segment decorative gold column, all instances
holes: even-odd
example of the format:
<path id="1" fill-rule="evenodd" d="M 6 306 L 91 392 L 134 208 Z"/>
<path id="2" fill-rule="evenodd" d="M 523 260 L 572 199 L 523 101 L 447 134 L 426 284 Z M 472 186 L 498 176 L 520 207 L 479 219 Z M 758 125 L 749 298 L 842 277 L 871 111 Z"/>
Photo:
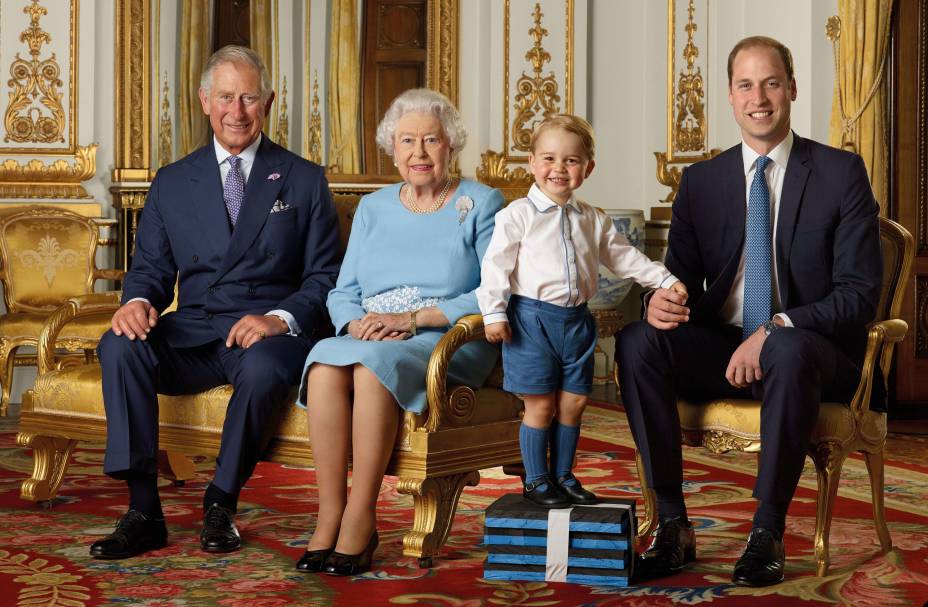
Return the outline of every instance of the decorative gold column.
<path id="1" fill-rule="evenodd" d="M 430 0 L 428 6 L 429 16 L 427 45 L 429 50 L 427 68 L 429 86 L 445 95 L 456 105 L 458 104 L 458 85 L 457 81 L 458 61 L 458 0 Z"/>
<path id="2" fill-rule="evenodd" d="M 138 217 L 150 184 L 150 139 L 151 59 L 150 55 L 151 33 L 151 0 L 116 0 L 115 107 L 115 145 L 111 192 L 113 196 L 113 206 L 117 210 L 118 230 L 117 267 L 127 271 Z"/>

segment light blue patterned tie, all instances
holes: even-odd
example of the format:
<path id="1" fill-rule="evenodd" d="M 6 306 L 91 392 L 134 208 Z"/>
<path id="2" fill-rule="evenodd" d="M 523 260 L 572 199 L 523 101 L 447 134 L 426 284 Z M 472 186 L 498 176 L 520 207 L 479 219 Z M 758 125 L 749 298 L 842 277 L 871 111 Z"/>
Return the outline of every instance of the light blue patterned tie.
<path id="1" fill-rule="evenodd" d="M 232 155 L 227 158 L 230 167 L 224 183 L 224 199 L 232 225 L 234 226 L 242 205 L 244 193 L 244 181 L 239 167 L 241 160 L 239 156 Z"/>
<path id="2" fill-rule="evenodd" d="M 743 313 L 743 339 L 747 339 L 756 329 L 771 318 L 772 297 L 771 246 L 770 211 L 769 190 L 764 172 L 771 159 L 765 156 L 759 156 L 756 161 L 756 169 L 750 190 L 746 226 Z"/>

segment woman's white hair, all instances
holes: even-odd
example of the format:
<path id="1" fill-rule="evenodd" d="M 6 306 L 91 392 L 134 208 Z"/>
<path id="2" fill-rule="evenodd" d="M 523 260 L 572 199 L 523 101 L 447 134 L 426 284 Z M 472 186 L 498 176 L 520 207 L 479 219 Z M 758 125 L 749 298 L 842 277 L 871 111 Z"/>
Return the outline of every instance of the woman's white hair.
<path id="1" fill-rule="evenodd" d="M 267 70 L 260 56 L 253 50 L 244 46 L 227 45 L 213 53 L 209 58 L 201 74 L 200 88 L 208 94 L 211 89 L 213 72 L 220 64 L 231 63 L 244 64 L 256 70 L 260 76 L 260 88 L 258 92 L 262 103 L 268 99 L 272 91 L 272 87 Z"/>
<path id="2" fill-rule="evenodd" d="M 462 149 L 466 142 L 467 134 L 458 110 L 445 95 L 427 88 L 408 89 L 395 98 L 387 110 L 377 129 L 375 141 L 388 155 L 393 156 L 395 132 L 400 119 L 407 114 L 413 112 L 432 114 L 438 118 L 449 141 L 452 158 Z"/>

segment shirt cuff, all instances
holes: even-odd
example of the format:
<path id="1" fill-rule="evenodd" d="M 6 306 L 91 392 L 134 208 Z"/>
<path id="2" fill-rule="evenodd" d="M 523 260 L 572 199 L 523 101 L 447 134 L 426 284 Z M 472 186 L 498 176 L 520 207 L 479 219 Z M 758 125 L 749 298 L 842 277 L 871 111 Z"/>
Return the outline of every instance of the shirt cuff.
<path id="1" fill-rule="evenodd" d="M 300 331 L 300 328 L 294 316 L 287 311 L 282 309 L 276 309 L 268 312 L 264 316 L 275 316 L 283 320 L 288 325 L 289 331 L 288 335 L 295 336 L 299 335 Z"/>
<path id="2" fill-rule="evenodd" d="M 794 327 L 793 323 L 788 316 L 784 313 L 778 313 L 774 315 L 774 318 L 780 318 L 783 322 L 785 327 Z"/>
<path id="3" fill-rule="evenodd" d="M 671 274 L 660 283 L 660 288 L 668 289 L 676 283 L 681 281 L 677 278 Z"/>
<path id="4" fill-rule="evenodd" d="M 502 312 L 492 313 L 484 315 L 483 318 L 484 325 L 496 324 L 502 322 L 508 322 L 508 317 L 506 313 Z"/>
<path id="5" fill-rule="evenodd" d="M 147 298 L 141 297 L 136 297 L 127 301 L 126 304 L 136 301 L 141 301 L 147 304 L 151 305 L 149 300 Z"/>

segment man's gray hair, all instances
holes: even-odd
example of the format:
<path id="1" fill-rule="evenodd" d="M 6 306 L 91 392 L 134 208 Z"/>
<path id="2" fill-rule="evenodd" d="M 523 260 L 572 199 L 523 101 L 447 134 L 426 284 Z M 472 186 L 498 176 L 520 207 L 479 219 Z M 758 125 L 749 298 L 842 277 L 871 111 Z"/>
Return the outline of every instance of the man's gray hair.
<path id="1" fill-rule="evenodd" d="M 269 75 L 260 55 L 250 48 L 234 45 L 227 45 L 213 53 L 209 58 L 201 74 L 200 88 L 208 94 L 211 88 L 213 71 L 217 66 L 227 63 L 243 64 L 253 68 L 260 74 L 260 87 L 259 94 L 262 104 L 268 99 L 272 91 L 272 87 Z"/>
<path id="2" fill-rule="evenodd" d="M 394 99 L 377 128 L 375 141 L 388 155 L 392 156 L 394 152 L 394 141 L 395 133 L 399 120 L 408 113 L 414 112 L 431 114 L 437 117 L 441 123 L 445 134 L 449 141 L 452 158 L 462 149 L 466 142 L 467 134 L 458 110 L 445 95 L 427 88 L 408 89 Z"/>

